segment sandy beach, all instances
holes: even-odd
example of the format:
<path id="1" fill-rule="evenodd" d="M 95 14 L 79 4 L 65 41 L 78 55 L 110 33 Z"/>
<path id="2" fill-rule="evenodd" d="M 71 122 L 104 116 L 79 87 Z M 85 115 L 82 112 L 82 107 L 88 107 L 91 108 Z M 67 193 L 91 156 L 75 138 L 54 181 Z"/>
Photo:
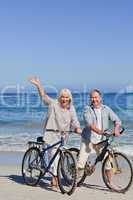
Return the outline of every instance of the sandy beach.
<path id="1" fill-rule="evenodd" d="M 114 200 L 119 200 L 117 199 L 126 200 L 126 199 L 130 200 L 132 199 L 133 191 L 133 185 L 125 194 L 121 194 L 108 190 L 104 184 L 102 180 L 101 174 L 99 173 L 100 167 L 96 170 L 94 174 L 86 179 L 85 183 L 80 187 L 76 188 L 75 192 L 70 196 L 61 194 L 60 190 L 58 189 L 54 189 L 50 188 L 48 184 L 49 180 L 47 178 L 43 178 L 38 186 L 34 187 L 28 186 L 24 184 L 23 179 L 21 173 L 21 162 L 23 155 L 23 153 L 10 152 L 0 152 L 0 200 L 33 200 L 40 199 L 38 200 L 51 199 L 49 200 L 72 199 L 78 200 L 85 199 L 91 199 L 100 200 L 104 199 L 109 200 L 113 199 Z"/>

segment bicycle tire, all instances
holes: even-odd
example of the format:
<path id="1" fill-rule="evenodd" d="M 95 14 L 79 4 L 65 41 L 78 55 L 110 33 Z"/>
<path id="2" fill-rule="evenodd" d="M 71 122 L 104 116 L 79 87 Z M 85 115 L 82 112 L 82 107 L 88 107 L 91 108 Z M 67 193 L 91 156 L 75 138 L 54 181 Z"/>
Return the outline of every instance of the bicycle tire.
<path id="1" fill-rule="evenodd" d="M 85 172 L 85 171 L 84 169 L 82 175 L 80 172 L 80 177 L 77 177 L 77 184 L 78 188 L 82 183 L 83 185 L 83 183 L 85 180 L 87 176 Z M 69 150 L 73 155 L 76 161 L 77 161 L 79 154 L 79 149 L 75 148 L 70 148 Z M 86 162 L 85 169 L 87 165 L 87 164 Z"/>
<path id="2" fill-rule="evenodd" d="M 130 187 L 132 183 L 133 175 L 133 171 L 131 163 L 129 159 L 124 154 L 117 152 L 115 152 L 111 162 L 109 160 L 109 155 L 107 156 L 103 162 L 102 169 L 102 174 L 103 180 L 105 184 L 108 188 L 117 192 L 126 192 Z M 107 166 L 109 162 L 111 163 L 112 178 L 111 185 L 109 182 L 106 173 L 106 166 Z"/>
<path id="3" fill-rule="evenodd" d="M 42 173 L 40 169 L 41 169 L 41 164 L 42 158 L 40 154 L 40 150 L 39 149 L 35 147 L 33 147 L 29 148 L 25 153 L 22 161 L 22 174 L 24 181 L 27 185 L 33 186 L 37 185 L 42 175 Z M 34 175 L 35 171 L 38 174 Z"/>
<path id="4" fill-rule="evenodd" d="M 66 151 L 60 154 L 60 158 L 58 163 L 57 174 L 59 187 L 62 193 L 63 194 L 67 193 L 66 194 L 70 195 L 75 191 L 76 185 L 76 166 L 75 159 L 74 159 L 72 154 L 67 149 Z"/>

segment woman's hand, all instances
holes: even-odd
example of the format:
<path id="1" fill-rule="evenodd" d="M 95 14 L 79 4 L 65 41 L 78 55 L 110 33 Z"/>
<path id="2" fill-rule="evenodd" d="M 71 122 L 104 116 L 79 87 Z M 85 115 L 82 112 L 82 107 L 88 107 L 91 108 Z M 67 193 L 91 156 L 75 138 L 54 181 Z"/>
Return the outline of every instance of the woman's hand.
<path id="1" fill-rule="evenodd" d="M 29 77 L 28 79 L 30 82 L 36 86 L 40 86 L 40 82 L 38 78 L 34 77 Z"/>
<path id="2" fill-rule="evenodd" d="M 29 77 L 28 79 L 31 83 L 35 85 L 38 90 L 40 97 L 44 99 L 42 100 L 47 103 L 47 100 L 48 98 L 42 86 L 41 85 L 41 84 L 38 78 L 34 77 Z"/>

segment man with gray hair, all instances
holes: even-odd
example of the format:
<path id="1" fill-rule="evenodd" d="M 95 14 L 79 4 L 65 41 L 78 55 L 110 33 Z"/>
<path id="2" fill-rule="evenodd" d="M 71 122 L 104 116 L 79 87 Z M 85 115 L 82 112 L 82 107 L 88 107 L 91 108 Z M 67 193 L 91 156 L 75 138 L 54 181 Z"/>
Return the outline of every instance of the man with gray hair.
<path id="1" fill-rule="evenodd" d="M 80 147 L 80 151 L 77 166 L 78 170 L 83 169 L 84 169 L 86 163 L 89 155 L 91 151 L 93 148 L 98 156 L 100 150 L 97 144 L 98 143 L 101 141 L 102 141 L 104 134 L 105 130 L 109 129 L 110 125 L 110 121 L 113 122 L 114 127 L 113 132 L 115 136 L 119 136 L 120 134 L 120 130 L 121 122 L 117 115 L 112 111 L 112 109 L 107 106 L 102 104 L 102 96 L 100 91 L 96 89 L 95 89 L 90 92 L 90 105 L 87 105 L 84 110 L 84 112 L 85 128 L 83 129 L 82 136 L 82 141 Z M 106 170 L 106 175 L 110 184 L 111 184 L 112 172 L 112 170 L 108 167 Z"/>

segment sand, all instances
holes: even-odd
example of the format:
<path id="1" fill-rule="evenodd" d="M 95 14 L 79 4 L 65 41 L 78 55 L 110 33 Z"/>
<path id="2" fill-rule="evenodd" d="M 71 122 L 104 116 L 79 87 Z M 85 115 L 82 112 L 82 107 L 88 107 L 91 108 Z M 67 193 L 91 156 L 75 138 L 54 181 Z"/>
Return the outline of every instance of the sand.
<path id="1" fill-rule="evenodd" d="M 42 200 L 46 199 L 53 200 L 67 199 L 78 200 L 87 200 L 91 199 L 96 200 L 102 200 L 104 199 L 109 200 L 113 199 L 114 200 L 129 200 L 133 199 L 133 186 L 124 194 L 110 191 L 104 184 L 100 173 L 100 167 L 96 170 L 94 174 L 86 179 L 84 184 L 80 187 L 76 188 L 75 192 L 70 196 L 61 194 L 60 190 L 58 189 L 53 189 L 48 185 L 49 181 L 45 178 L 42 179 L 39 185 L 34 187 L 25 185 L 21 174 L 21 163 L 23 155 L 23 153 L 9 152 L 0 152 L 0 200 Z"/>

